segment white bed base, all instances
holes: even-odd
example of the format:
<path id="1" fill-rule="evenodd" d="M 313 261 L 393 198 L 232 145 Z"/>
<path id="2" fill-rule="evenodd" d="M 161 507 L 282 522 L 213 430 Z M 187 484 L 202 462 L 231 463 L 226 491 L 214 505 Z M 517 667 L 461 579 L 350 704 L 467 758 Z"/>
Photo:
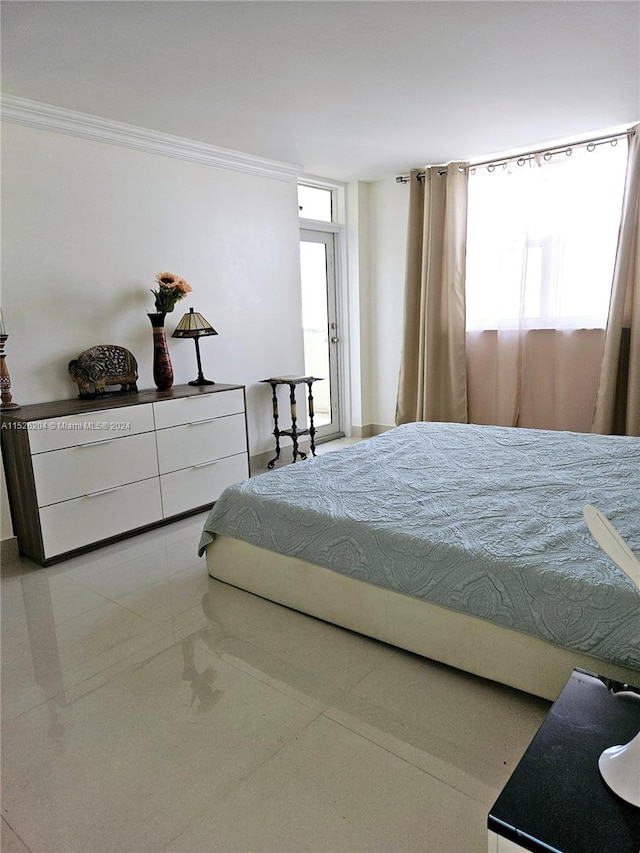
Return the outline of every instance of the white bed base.
<path id="1" fill-rule="evenodd" d="M 297 558 L 281 555 L 227 536 L 217 534 L 206 550 L 207 567 L 210 576 L 270 600 L 329 622 L 474 674 L 550 700 L 555 700 L 575 666 L 634 686 L 640 684 L 640 672 L 564 648 L 535 637 L 401 593 L 381 588 Z"/>

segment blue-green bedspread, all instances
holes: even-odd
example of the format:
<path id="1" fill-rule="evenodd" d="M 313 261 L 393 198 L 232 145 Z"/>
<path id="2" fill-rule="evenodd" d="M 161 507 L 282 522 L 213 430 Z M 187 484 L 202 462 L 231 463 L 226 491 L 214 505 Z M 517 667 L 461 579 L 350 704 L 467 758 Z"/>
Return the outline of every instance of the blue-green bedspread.
<path id="1" fill-rule="evenodd" d="M 640 553 L 640 438 L 440 423 L 417 423 L 399 427 L 377 437 L 234 485 L 225 491 L 207 518 L 200 544 L 201 554 L 216 532 L 339 571 L 354 578 L 414 596 L 536 636 L 556 644 L 640 670 L 640 596 L 629 578 L 600 550 L 587 529 L 582 513 L 585 504 L 595 504 L 612 522 L 638 557 Z"/>

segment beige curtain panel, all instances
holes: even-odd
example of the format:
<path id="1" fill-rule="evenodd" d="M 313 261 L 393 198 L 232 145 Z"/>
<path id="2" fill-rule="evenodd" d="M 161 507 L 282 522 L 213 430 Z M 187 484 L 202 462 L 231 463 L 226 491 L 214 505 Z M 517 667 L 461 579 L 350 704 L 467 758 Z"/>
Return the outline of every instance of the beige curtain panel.
<path id="1" fill-rule="evenodd" d="M 592 430 L 598 433 L 640 436 L 640 124 L 630 139 L 623 205 L 607 326 L 605 336 L 604 353 Z"/>
<path id="2" fill-rule="evenodd" d="M 411 173 L 404 312 L 403 342 L 396 411 L 396 424 L 420 421 L 467 422 L 467 407 L 465 274 L 468 171 L 464 163 L 451 163 L 446 170 L 436 167 L 425 169 L 424 181 L 419 180 L 417 170 Z"/>

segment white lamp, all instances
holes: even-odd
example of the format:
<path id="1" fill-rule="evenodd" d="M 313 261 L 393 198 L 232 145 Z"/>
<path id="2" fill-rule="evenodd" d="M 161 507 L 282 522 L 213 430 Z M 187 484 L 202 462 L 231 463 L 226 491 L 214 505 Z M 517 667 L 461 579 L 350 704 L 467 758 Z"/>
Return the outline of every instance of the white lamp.
<path id="1" fill-rule="evenodd" d="M 628 803 L 640 808 L 640 731 L 628 744 L 613 746 L 603 751 L 599 758 L 598 764 L 603 780 L 612 791 Z M 603 513 L 591 505 L 586 505 L 583 511 L 584 517 L 592 536 L 609 557 L 626 573 L 640 590 L 640 563 L 622 538 Z"/>

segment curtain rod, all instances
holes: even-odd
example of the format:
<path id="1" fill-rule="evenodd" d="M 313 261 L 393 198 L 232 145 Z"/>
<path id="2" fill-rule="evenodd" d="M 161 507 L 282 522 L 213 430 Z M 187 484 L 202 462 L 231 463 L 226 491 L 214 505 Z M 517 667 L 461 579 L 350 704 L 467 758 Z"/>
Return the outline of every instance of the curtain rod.
<path id="1" fill-rule="evenodd" d="M 636 132 L 634 128 L 628 130 L 607 136 L 578 141 L 574 143 L 534 150 L 501 158 L 470 163 L 466 166 L 459 166 L 459 170 L 468 169 L 472 172 L 478 167 L 487 166 L 489 171 L 493 171 L 497 166 L 504 166 L 510 162 L 517 161 L 518 165 L 523 165 L 542 154 L 547 161 L 555 154 L 564 153 L 570 156 L 574 148 L 585 147 L 591 151 L 597 146 L 609 143 L 615 145 L 619 139 L 633 137 Z M 409 183 L 410 175 L 396 176 L 396 183 Z M 446 175 L 449 167 L 444 166 L 437 169 L 438 175 Z M 422 171 L 417 174 L 418 180 L 423 180 L 426 172 Z"/>

